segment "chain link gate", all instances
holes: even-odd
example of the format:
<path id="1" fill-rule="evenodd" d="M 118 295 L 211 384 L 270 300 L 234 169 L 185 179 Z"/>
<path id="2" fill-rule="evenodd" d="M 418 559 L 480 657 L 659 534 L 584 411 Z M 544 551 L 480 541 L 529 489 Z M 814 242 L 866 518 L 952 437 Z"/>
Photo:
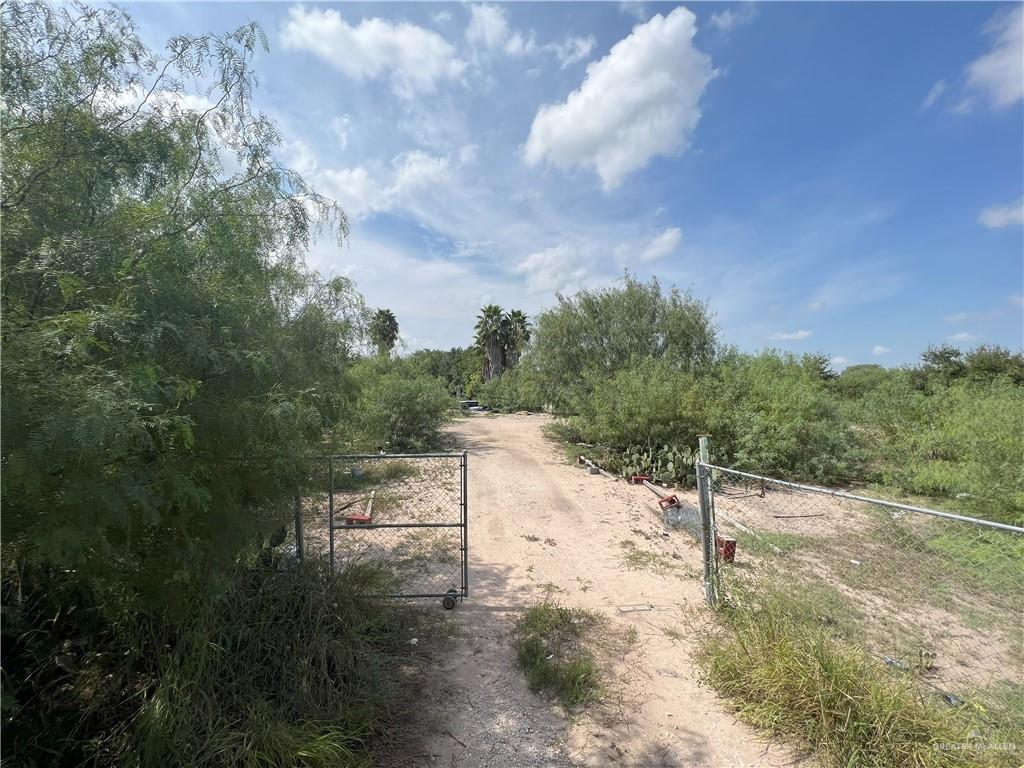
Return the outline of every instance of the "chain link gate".
<path id="1" fill-rule="evenodd" d="M 332 569 L 354 562 L 381 562 L 396 575 L 396 587 L 390 597 L 407 598 L 441 598 L 445 608 L 450 609 L 468 595 L 468 529 L 467 452 L 418 454 L 355 454 L 328 456 L 327 524 L 329 560 Z"/>

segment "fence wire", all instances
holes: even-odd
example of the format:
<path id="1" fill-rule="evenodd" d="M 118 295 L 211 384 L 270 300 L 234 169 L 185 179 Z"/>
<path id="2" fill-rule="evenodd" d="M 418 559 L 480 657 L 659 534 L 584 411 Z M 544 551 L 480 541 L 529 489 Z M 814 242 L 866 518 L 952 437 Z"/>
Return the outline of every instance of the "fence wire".
<path id="1" fill-rule="evenodd" d="M 861 647 L 895 675 L 912 676 L 954 706 L 969 701 L 1009 712 L 1024 712 L 1024 529 L 873 499 L 854 500 L 830 492 L 708 465 L 711 471 L 712 508 L 717 532 L 718 576 L 721 592 L 744 591 L 755 598 L 770 589 L 790 591 L 815 614 L 813 620 L 829 628 L 836 637 Z M 732 563 L 726 562 L 727 539 L 735 539 L 736 553 Z"/>
<path id="2" fill-rule="evenodd" d="M 336 569 L 350 564 L 371 562 L 383 565 L 396 576 L 394 595 L 404 597 L 434 597 L 456 592 L 460 597 L 466 594 L 466 570 L 465 481 L 464 454 L 378 455 L 328 457 L 319 463 L 304 485 L 300 498 L 305 557 L 329 560 Z M 330 523 L 333 511 L 334 531 Z"/>

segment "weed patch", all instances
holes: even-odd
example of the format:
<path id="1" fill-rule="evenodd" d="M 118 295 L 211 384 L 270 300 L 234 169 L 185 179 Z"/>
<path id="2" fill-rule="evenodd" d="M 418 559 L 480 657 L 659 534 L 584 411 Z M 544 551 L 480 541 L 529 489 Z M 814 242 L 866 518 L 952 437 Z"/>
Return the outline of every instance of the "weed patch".
<path id="1" fill-rule="evenodd" d="M 967 706 L 955 711 L 920 690 L 912 679 L 901 679 L 885 672 L 878 663 L 844 638 L 855 633 L 856 613 L 836 595 L 812 594 L 809 599 L 764 590 L 763 585 L 755 602 L 740 590 L 734 603 L 720 612 L 721 627 L 705 636 L 697 656 L 707 682 L 730 700 L 742 718 L 767 731 L 808 741 L 825 764 L 836 766 L 916 766 L 920 768 L 1015 764 L 1012 752 L 987 748 L 971 736 L 979 724 Z M 968 745 L 949 749 L 942 745 Z"/>
<path id="2" fill-rule="evenodd" d="M 70 587 L 49 574 L 45 594 L 35 579 L 24 581 L 21 601 L 4 594 L 5 632 L 4 671 L 9 680 L 26 682 L 5 687 L 4 759 L 26 764 L 165 766 L 175 764 L 202 766 L 365 766 L 373 763 L 375 753 L 398 750 L 396 720 L 410 708 L 424 650 L 409 643 L 410 638 L 442 635 L 426 627 L 427 615 L 407 606 L 371 596 L 388 590 L 390 575 L 369 566 L 352 567 L 333 576 L 316 564 L 286 571 L 241 566 L 224 578 L 222 595 L 195 595 L 193 615 L 187 622 L 170 622 L 151 616 L 111 621 L 85 601 L 93 599 L 78 587 L 81 626 L 67 620 L 57 667 L 51 660 L 58 651 L 46 627 L 54 615 L 46 600 Z"/>
<path id="3" fill-rule="evenodd" d="M 597 699 L 602 692 L 602 672 L 591 648 L 594 634 L 600 631 L 603 621 L 599 614 L 581 609 L 564 607 L 549 600 L 527 609 L 515 626 L 515 645 L 517 662 L 524 671 L 531 690 L 553 694 L 568 708 L 583 706 Z"/>
<path id="4" fill-rule="evenodd" d="M 648 571 L 660 575 L 667 575 L 675 573 L 679 570 L 679 564 L 674 558 L 652 551 L 638 548 L 631 540 L 624 540 L 619 544 L 622 548 L 622 561 L 627 570 L 634 571 Z"/>

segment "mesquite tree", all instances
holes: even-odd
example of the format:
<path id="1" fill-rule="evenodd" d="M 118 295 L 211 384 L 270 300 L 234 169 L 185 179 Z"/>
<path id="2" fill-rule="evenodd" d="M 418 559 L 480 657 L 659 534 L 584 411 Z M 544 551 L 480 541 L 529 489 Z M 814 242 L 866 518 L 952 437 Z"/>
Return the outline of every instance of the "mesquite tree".
<path id="1" fill-rule="evenodd" d="M 264 43 L 261 29 L 250 23 L 226 35 L 176 36 L 159 57 L 143 47 L 125 14 L 105 7 L 13 2 L 4 4 L 2 176 L 3 243 L 2 478 L 5 554 L 28 567 L 74 569 L 84 583 L 120 590 L 119 608 L 184 605 L 191 587 L 211 588 L 220 569 L 261 532 L 280 525 L 306 456 L 342 421 L 349 399 L 346 373 L 363 319 L 362 300 L 347 279 L 322 280 L 301 261 L 310 237 L 323 225 L 342 238 L 348 227 L 343 213 L 274 159 L 280 133 L 266 117 L 252 112 L 252 56 Z"/>

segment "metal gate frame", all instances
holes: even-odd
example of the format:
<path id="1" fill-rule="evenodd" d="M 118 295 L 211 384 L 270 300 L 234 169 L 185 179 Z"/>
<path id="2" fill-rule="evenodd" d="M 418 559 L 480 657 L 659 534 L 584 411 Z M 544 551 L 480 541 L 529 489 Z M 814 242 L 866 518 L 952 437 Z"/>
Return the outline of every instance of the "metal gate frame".
<path id="1" fill-rule="evenodd" d="M 336 530 L 341 531 L 357 532 L 378 529 L 413 528 L 460 528 L 461 585 L 458 590 L 450 589 L 445 592 L 407 593 L 390 594 L 386 597 L 413 599 L 426 598 L 442 598 L 445 609 L 453 609 L 456 599 L 460 601 L 468 597 L 468 494 L 467 490 L 468 472 L 468 451 L 459 452 L 338 454 L 327 456 L 329 464 L 328 512 L 329 554 L 330 570 L 334 572 L 335 560 Z M 335 520 L 334 497 L 336 489 L 335 478 L 335 462 L 390 459 L 403 459 L 412 460 L 430 458 L 459 458 L 459 521 L 446 522 L 373 523 L 356 525 L 336 524 Z"/>

